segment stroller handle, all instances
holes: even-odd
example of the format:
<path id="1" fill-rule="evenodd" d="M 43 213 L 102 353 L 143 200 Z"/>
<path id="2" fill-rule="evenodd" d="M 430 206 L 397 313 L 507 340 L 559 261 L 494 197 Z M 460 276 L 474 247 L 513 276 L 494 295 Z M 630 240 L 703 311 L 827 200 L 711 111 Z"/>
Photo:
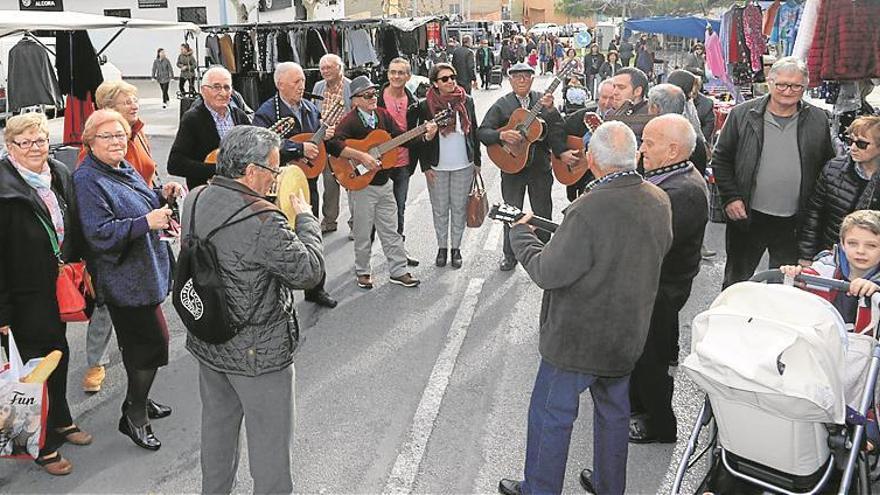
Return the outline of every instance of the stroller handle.
<path id="1" fill-rule="evenodd" d="M 795 281 L 806 283 L 810 285 L 839 290 L 845 292 L 849 290 L 849 283 L 845 281 L 804 274 L 800 274 L 795 277 Z M 784 274 L 779 270 L 766 270 L 754 274 L 749 280 L 755 282 L 783 283 L 784 279 Z"/>

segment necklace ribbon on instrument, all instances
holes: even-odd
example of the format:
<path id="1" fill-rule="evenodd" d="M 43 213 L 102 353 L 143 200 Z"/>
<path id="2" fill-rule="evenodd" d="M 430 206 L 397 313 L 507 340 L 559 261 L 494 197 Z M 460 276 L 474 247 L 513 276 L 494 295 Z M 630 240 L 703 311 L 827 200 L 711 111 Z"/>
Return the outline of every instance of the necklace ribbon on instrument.
<path id="1" fill-rule="evenodd" d="M 637 176 L 641 175 L 635 170 L 629 170 L 625 171 L 613 173 L 592 181 L 585 187 L 583 195 L 589 192 L 597 186 L 609 183 L 619 178 L 623 177 L 636 175 Z"/>

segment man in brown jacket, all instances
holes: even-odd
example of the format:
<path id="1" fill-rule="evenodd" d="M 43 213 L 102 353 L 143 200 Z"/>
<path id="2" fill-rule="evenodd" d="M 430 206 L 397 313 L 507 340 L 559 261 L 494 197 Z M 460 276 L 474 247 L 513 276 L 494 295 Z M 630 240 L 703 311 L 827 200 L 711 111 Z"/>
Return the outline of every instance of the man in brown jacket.
<path id="1" fill-rule="evenodd" d="M 597 179 L 566 209 L 564 220 L 545 246 L 526 223 L 532 217 L 529 213 L 510 230 L 511 244 L 517 259 L 544 293 L 541 312 L 539 350 L 542 357 L 530 403 L 524 482 L 502 479 L 498 491 L 507 495 L 522 493 L 561 493 L 572 427 L 577 415 L 580 394 L 589 388 L 594 402 L 594 470 L 586 470 L 581 482 L 590 493 L 621 494 L 625 492 L 629 412 L 629 376 L 644 347 L 663 260 L 672 243 L 671 208 L 667 195 L 659 188 L 647 182 L 636 173 L 636 139 L 632 131 L 621 122 L 608 122 L 599 127 L 589 142 L 588 164 Z"/>

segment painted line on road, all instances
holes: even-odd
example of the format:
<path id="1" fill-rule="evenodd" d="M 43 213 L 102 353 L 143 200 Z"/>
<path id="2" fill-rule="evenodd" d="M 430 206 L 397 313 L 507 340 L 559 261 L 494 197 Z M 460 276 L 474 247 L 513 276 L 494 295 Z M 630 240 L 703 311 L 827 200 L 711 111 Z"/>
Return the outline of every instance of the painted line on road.
<path id="1" fill-rule="evenodd" d="M 435 422 L 465 337 L 474 316 L 479 295 L 485 282 L 483 278 L 473 278 L 469 283 L 464 296 L 456 312 L 447 337 L 447 341 L 434 366 L 414 416 L 411 429 L 408 433 L 407 438 L 398 455 L 382 493 L 410 493 L 421 463 L 425 454 L 428 441 L 435 426 Z"/>
<path id="2" fill-rule="evenodd" d="M 496 251 L 503 238 L 503 223 L 499 222 L 493 221 L 491 225 L 482 250 L 489 251 Z"/>

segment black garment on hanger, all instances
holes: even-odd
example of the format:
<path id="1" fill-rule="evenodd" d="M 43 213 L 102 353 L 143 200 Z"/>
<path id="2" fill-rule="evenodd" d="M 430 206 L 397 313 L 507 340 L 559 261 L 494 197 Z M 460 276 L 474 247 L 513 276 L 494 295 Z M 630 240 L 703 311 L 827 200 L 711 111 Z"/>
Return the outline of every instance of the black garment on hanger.
<path id="1" fill-rule="evenodd" d="M 249 33 L 245 32 L 237 32 L 234 37 L 235 56 L 238 62 L 238 71 L 244 73 L 255 70 L 254 49 Z M 248 104 L 254 108 L 258 108 L 252 106 L 249 101 Z"/>
<path id="2" fill-rule="evenodd" d="M 293 48 L 290 43 L 288 33 L 283 31 L 277 31 L 276 41 L 277 57 L 278 62 L 294 61 L 293 54 Z"/>
<path id="3" fill-rule="evenodd" d="M 93 93 L 103 81 L 103 77 L 94 48 L 87 32 L 80 30 L 78 31 L 59 31 L 56 36 L 56 58 L 55 62 L 58 75 L 59 86 L 62 94 L 71 94 L 84 101 L 89 93 Z"/>
<path id="4" fill-rule="evenodd" d="M 9 70 L 8 85 L 8 110 L 15 112 L 24 107 L 43 104 L 64 108 L 63 99 L 60 92 L 58 83 L 48 55 L 45 49 L 26 36 L 10 49 L 8 57 Z"/>

